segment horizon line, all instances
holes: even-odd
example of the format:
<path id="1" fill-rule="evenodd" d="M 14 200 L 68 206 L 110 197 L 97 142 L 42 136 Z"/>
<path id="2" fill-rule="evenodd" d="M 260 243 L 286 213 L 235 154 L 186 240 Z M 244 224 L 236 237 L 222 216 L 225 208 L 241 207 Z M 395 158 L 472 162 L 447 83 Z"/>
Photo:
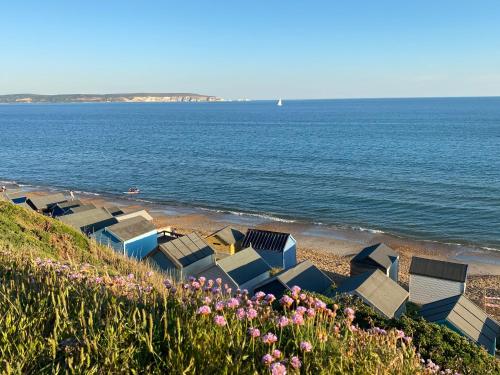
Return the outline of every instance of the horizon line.
<path id="1" fill-rule="evenodd" d="M 395 99 L 429 99 L 464 98 L 500 98 L 500 94 L 496 95 L 463 95 L 441 96 L 374 96 L 358 97 L 354 96 L 350 97 L 334 97 L 296 98 L 277 97 L 275 98 L 261 98 L 255 99 L 244 96 L 229 98 L 225 98 L 221 96 L 208 94 L 201 94 L 194 92 L 157 92 L 137 91 L 135 92 L 119 92 L 99 93 L 93 92 L 87 93 L 83 92 L 77 93 L 59 93 L 55 94 L 33 93 L 8 93 L 0 94 L 0 96 L 29 95 L 51 96 L 78 95 L 97 95 L 101 96 L 110 95 L 135 95 L 139 94 L 156 95 L 192 95 L 221 98 L 225 101 L 241 101 L 245 100 L 256 101 L 274 101 L 280 99 L 290 101 L 325 100 L 372 100 Z"/>

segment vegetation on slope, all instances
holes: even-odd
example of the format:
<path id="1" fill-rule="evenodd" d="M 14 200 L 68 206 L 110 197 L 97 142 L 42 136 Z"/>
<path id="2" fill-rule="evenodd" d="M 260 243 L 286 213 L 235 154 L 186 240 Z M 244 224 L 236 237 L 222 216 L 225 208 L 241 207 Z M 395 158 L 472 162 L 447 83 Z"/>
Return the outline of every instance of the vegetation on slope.
<path id="1" fill-rule="evenodd" d="M 146 265 L 122 257 L 105 248 L 97 246 L 79 233 L 56 221 L 0 201 L 0 371 L 8 373 L 96 372 L 167 373 L 268 373 L 385 374 L 439 373 L 440 369 L 431 362 L 423 364 L 410 338 L 401 331 L 375 328 L 364 330 L 353 325 L 354 316 L 364 317 L 362 312 L 323 303 L 323 299 L 297 291 L 278 302 L 270 295 L 259 295 L 251 299 L 245 294 L 235 293 L 210 280 L 193 280 L 183 285 L 174 285 Z M 482 374 L 493 373 L 499 369 L 492 360 L 482 366 Z"/>

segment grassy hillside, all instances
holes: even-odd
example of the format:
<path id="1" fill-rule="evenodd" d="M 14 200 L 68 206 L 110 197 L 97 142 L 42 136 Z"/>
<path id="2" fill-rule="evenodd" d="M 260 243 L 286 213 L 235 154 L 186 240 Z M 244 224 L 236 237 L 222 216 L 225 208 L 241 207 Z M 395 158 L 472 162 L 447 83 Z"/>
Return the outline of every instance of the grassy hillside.
<path id="1" fill-rule="evenodd" d="M 244 294 L 229 291 L 215 281 L 194 280 L 182 285 L 174 285 L 145 264 L 132 261 L 94 244 L 81 234 L 56 221 L 0 201 L 0 373 L 51 373 L 55 372 L 112 373 L 235 374 L 272 373 L 359 374 L 428 374 L 441 372 L 432 362 L 422 363 L 413 341 L 401 330 L 361 329 L 352 324 L 358 312 L 335 305 L 326 306 L 318 296 L 307 295 L 298 290 L 281 301 L 274 301 L 271 295 L 259 295 L 251 299 Z M 495 374 L 500 367 L 488 356 L 479 369 L 484 374 Z M 465 366 L 462 372 L 475 371 Z"/>

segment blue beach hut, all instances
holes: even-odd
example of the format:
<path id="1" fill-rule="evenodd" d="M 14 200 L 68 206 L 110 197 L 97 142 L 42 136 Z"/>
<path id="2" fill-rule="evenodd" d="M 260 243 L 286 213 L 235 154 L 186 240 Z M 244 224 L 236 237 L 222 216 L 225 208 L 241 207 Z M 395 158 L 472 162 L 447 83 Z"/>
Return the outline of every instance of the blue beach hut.
<path id="1" fill-rule="evenodd" d="M 249 229 L 246 234 L 242 242 L 242 248 L 252 247 L 270 266 L 285 269 L 295 266 L 297 264 L 296 257 L 296 241 L 292 235 L 288 233 L 275 232 L 255 229 Z"/>
<path id="2" fill-rule="evenodd" d="M 130 257 L 141 259 L 158 246 L 157 233 L 156 227 L 149 221 L 140 216 L 123 221 L 104 228 L 94 233 L 92 236 L 98 242 L 104 245 L 112 247 L 114 250 Z"/>

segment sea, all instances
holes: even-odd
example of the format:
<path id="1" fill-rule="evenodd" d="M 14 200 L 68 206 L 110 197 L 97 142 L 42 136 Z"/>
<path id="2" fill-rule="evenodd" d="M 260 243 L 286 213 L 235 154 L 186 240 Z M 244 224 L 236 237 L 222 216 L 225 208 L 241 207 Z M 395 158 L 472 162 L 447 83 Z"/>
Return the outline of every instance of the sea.
<path id="1" fill-rule="evenodd" d="M 277 221 L 294 222 L 390 234 L 413 239 L 465 245 L 500 251 L 500 97 L 483 98 L 355 99 L 335 100 L 285 100 L 280 108 L 275 101 L 197 103 L 93 103 L 71 104 L 0 104 L 0 179 L 32 186 L 51 187 L 103 195 L 126 197 L 123 193 L 131 187 L 139 187 L 142 193 L 132 199 L 181 207 L 187 207 L 239 216 L 255 216 Z"/>

